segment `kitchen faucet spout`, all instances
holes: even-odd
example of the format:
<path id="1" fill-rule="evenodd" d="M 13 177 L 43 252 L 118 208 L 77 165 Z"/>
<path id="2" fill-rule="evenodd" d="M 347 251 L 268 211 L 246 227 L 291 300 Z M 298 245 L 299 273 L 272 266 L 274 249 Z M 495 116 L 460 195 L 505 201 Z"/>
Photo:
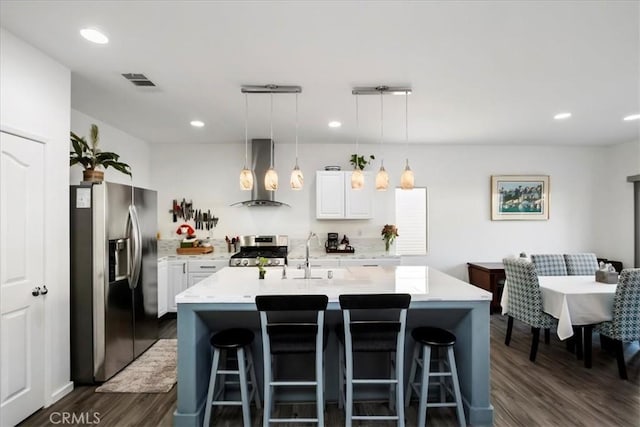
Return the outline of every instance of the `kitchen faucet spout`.
<path id="1" fill-rule="evenodd" d="M 317 236 L 314 232 L 310 232 L 306 242 L 306 247 L 305 266 L 304 278 L 308 280 L 311 276 L 311 270 L 309 258 L 310 248 L 310 242 L 313 237 L 317 237 Z"/>

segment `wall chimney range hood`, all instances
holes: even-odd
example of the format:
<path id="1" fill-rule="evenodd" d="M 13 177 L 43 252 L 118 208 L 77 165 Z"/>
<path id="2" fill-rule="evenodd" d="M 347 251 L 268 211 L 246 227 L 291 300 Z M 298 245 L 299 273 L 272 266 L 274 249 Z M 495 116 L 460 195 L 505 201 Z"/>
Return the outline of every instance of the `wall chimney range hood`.
<path id="1" fill-rule="evenodd" d="M 269 168 L 274 148 L 274 140 L 268 139 L 251 139 L 251 168 L 254 174 L 254 182 L 257 182 L 253 187 L 250 200 L 235 203 L 230 206 L 237 206 L 239 205 L 251 207 L 262 206 L 290 206 L 282 202 L 275 201 L 275 191 L 267 191 L 261 183 L 261 179 Z M 257 181 L 255 177 L 259 178 Z"/>

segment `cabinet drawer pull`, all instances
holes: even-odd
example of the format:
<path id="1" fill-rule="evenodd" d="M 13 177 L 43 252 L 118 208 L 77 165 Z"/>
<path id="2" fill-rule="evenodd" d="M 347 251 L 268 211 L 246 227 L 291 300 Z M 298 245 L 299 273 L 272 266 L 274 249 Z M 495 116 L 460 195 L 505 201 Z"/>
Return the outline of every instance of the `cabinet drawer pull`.
<path id="1" fill-rule="evenodd" d="M 217 267 L 215 266 L 200 266 L 201 269 L 214 269 Z"/>

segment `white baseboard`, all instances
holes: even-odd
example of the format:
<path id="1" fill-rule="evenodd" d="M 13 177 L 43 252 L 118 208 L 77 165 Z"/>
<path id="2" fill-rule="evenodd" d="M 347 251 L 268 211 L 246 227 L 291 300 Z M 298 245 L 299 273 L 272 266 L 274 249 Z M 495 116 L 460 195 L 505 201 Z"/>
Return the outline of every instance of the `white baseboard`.
<path id="1" fill-rule="evenodd" d="M 74 387 L 74 383 L 70 380 L 69 382 L 55 391 L 52 395 L 47 398 L 47 402 L 45 402 L 45 407 L 48 407 L 62 398 L 68 394 L 72 391 Z"/>

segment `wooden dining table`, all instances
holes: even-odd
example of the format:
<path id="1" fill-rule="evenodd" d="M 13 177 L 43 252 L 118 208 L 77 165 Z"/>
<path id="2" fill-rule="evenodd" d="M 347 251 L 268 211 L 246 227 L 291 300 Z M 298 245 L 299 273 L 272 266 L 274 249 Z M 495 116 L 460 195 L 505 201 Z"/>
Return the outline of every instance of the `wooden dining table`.
<path id="1" fill-rule="evenodd" d="M 584 276 L 565 276 L 537 276 L 541 292 L 543 307 L 543 311 L 558 319 L 557 334 L 562 341 L 574 336 L 576 330 L 582 335 L 576 337 L 579 350 L 584 340 L 585 367 L 591 367 L 591 333 L 593 325 L 613 319 L 613 302 L 617 285 L 597 282 L 594 275 Z M 503 314 L 508 314 L 508 282 L 502 294 L 501 303 Z"/>

